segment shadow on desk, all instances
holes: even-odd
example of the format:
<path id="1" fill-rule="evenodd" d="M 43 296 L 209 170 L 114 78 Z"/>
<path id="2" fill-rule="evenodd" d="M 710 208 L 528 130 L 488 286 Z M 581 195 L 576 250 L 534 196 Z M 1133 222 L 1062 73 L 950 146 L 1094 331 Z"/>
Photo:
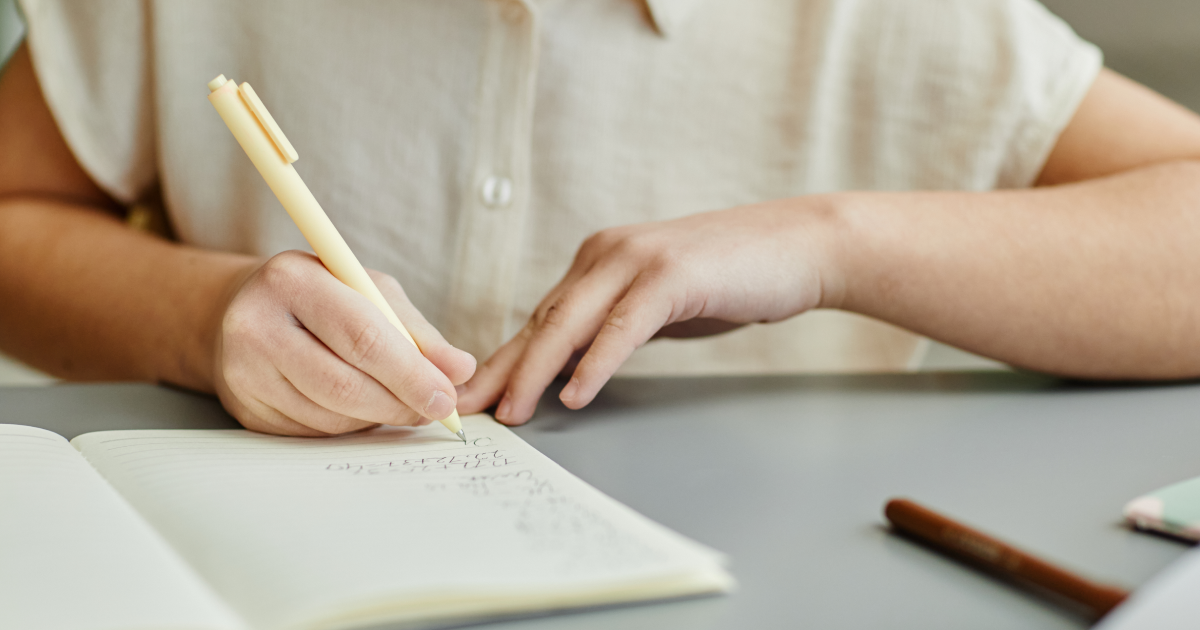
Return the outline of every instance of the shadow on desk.
<path id="1" fill-rule="evenodd" d="M 616 378 L 606 385 L 593 403 L 583 410 L 570 411 L 556 397 L 566 382 L 556 380 L 545 395 L 533 420 L 541 423 L 540 429 L 546 431 L 562 430 L 571 424 L 602 417 L 607 418 L 623 409 L 647 410 L 723 402 L 736 398 L 768 397 L 781 394 L 802 395 L 806 393 L 826 395 L 883 394 L 922 396 L 937 394 L 945 396 L 1013 393 L 1024 395 L 1055 392 L 1122 391 L 1187 387 L 1197 382 L 1103 382 L 1066 379 L 1025 372 L 984 370 L 974 371 L 829 375 L 785 375 L 634 378 Z"/>
<path id="2" fill-rule="evenodd" d="M 237 421 L 225 412 L 216 397 L 178 389 L 142 383 L 102 383 L 62 384 L 46 386 L 0 388 L 0 423 L 24 424 L 46 428 L 69 439 L 94 430 L 160 429 L 166 428 L 189 429 L 241 429 Z"/>
<path id="3" fill-rule="evenodd" d="M 583 410 L 570 411 L 556 397 L 565 383 L 556 380 L 547 391 L 533 420 L 541 431 L 554 431 L 628 409 L 651 410 L 760 397 L 782 394 L 864 394 L 927 395 L 933 393 L 949 396 L 986 394 L 1088 391 L 1109 389 L 1130 390 L 1181 387 L 1194 383 L 1105 383 L 1064 379 L 1029 373 L 986 370 L 975 372 L 962 371 L 879 374 L 616 378 L 606 385 L 593 403 Z M 160 429 L 168 427 L 183 429 L 235 429 L 241 426 L 222 409 L 217 397 L 172 387 L 138 383 L 62 383 L 49 386 L 0 388 L 3 416 L 0 422 L 41 426 L 57 432 L 69 439 L 90 430 Z M 81 423 L 78 417 L 86 408 L 88 419 Z"/>

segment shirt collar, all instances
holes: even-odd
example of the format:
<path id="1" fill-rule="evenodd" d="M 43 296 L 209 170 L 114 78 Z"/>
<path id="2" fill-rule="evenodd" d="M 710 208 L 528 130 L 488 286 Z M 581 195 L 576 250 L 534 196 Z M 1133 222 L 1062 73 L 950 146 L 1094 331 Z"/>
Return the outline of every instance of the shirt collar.
<path id="1" fill-rule="evenodd" d="M 673 34 L 677 33 L 699 0 L 645 0 L 656 29 L 664 37 L 668 37 Z"/>

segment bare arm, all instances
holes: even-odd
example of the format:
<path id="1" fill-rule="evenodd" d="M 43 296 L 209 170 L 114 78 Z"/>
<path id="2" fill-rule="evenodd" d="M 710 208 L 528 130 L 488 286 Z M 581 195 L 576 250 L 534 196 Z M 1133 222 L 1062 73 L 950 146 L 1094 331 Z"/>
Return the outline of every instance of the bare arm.
<path id="1" fill-rule="evenodd" d="M 1200 117 L 1109 71 L 1101 75 L 1055 147 L 1035 189 L 987 193 L 850 194 L 841 199 L 848 243 L 854 243 L 855 255 L 842 257 L 845 293 L 829 297 L 829 305 L 874 316 L 946 342 L 1018 366 L 1051 373 L 1092 378 L 1189 378 L 1200 376 L 1200 172 Z"/>
<path id="2" fill-rule="evenodd" d="M 213 336 L 233 280 L 261 264 L 254 258 L 188 248 L 127 228 L 118 217 L 120 208 L 91 181 L 72 156 L 42 99 L 25 45 L 20 47 L 0 80 L 0 304 L 0 347 L 36 367 L 62 378 L 164 381 L 204 391 L 213 391 L 212 356 Z"/>
<path id="3" fill-rule="evenodd" d="M 141 380 L 167 382 L 218 394 L 227 409 L 249 428 L 278 433 L 319 435 L 356 430 L 378 423 L 405 425 L 443 418 L 455 408 L 455 386 L 473 373 L 474 359 L 446 343 L 407 300 L 398 282 L 380 273 L 372 276 L 425 352 L 423 357 L 367 300 L 335 280 L 313 256 L 287 251 L 265 262 L 255 257 L 202 250 L 130 230 L 116 216 L 120 208 L 91 181 L 70 153 L 43 99 L 24 45 L 0 79 L 0 348 L 46 371 L 70 379 Z"/>
<path id="4" fill-rule="evenodd" d="M 841 203 L 857 252 L 845 258 L 845 293 L 828 296 L 829 305 L 883 319 L 927 336 L 1018 366 L 1055 374 L 1094 378 L 1174 379 L 1200 377 L 1200 250 L 1194 244 L 1200 241 L 1200 162 L 1172 162 L 1095 180 L 1053 188 L 983 194 L 847 195 Z"/>
<path id="5" fill-rule="evenodd" d="M 1099 78 L 1057 144 L 1035 189 L 978 193 L 844 193 L 788 199 L 688 217 L 679 220 L 606 230 L 586 241 L 563 281 L 544 299 L 526 328 L 485 363 L 462 396 L 461 411 L 468 412 L 498 402 L 497 417 L 516 424 L 529 418 L 542 391 L 575 352 L 586 350 L 560 398 L 573 409 L 586 405 L 632 351 L 662 330 L 715 331 L 750 322 L 777 321 L 814 308 L 838 308 L 873 316 L 929 336 L 1018 366 L 1058 374 L 1098 378 L 1193 378 L 1200 372 L 1200 117 L 1107 70 Z"/>

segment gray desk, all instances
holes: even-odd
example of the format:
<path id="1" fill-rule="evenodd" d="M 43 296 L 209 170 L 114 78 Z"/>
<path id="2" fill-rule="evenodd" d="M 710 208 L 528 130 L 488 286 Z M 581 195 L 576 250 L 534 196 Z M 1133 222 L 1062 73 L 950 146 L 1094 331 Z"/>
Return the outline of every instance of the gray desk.
<path id="1" fill-rule="evenodd" d="M 1123 529 L 1119 510 L 1130 497 L 1200 473 L 1200 386 L 1085 387 L 1028 375 L 998 374 L 631 380 L 614 382 L 586 411 L 569 412 L 548 397 L 533 422 L 517 431 L 534 446 L 597 487 L 661 523 L 729 554 L 742 588 L 735 595 L 512 621 L 486 626 L 505 629 L 682 628 L 1081 628 L 1086 621 L 890 534 L 882 526 L 881 507 L 887 498 L 905 494 L 1095 577 L 1134 588 L 1186 550 L 1183 544 Z M 211 398 L 141 385 L 68 385 L 49 388 L 0 389 L 0 422 L 40 425 L 69 437 L 97 429 L 231 427 L 234 423 Z"/>

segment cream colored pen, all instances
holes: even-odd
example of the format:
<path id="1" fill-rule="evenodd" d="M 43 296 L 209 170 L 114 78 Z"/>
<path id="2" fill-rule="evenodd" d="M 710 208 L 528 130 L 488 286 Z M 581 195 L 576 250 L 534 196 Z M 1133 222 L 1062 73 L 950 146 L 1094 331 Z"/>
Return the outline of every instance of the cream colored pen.
<path id="1" fill-rule="evenodd" d="M 416 343 L 334 226 L 292 165 L 298 158 L 297 153 L 248 83 L 237 84 L 221 75 L 208 84 L 210 101 L 324 265 L 336 278 L 367 298 L 379 308 L 388 320 L 412 343 Z M 465 435 L 457 410 L 440 422 L 466 443 Z"/>

